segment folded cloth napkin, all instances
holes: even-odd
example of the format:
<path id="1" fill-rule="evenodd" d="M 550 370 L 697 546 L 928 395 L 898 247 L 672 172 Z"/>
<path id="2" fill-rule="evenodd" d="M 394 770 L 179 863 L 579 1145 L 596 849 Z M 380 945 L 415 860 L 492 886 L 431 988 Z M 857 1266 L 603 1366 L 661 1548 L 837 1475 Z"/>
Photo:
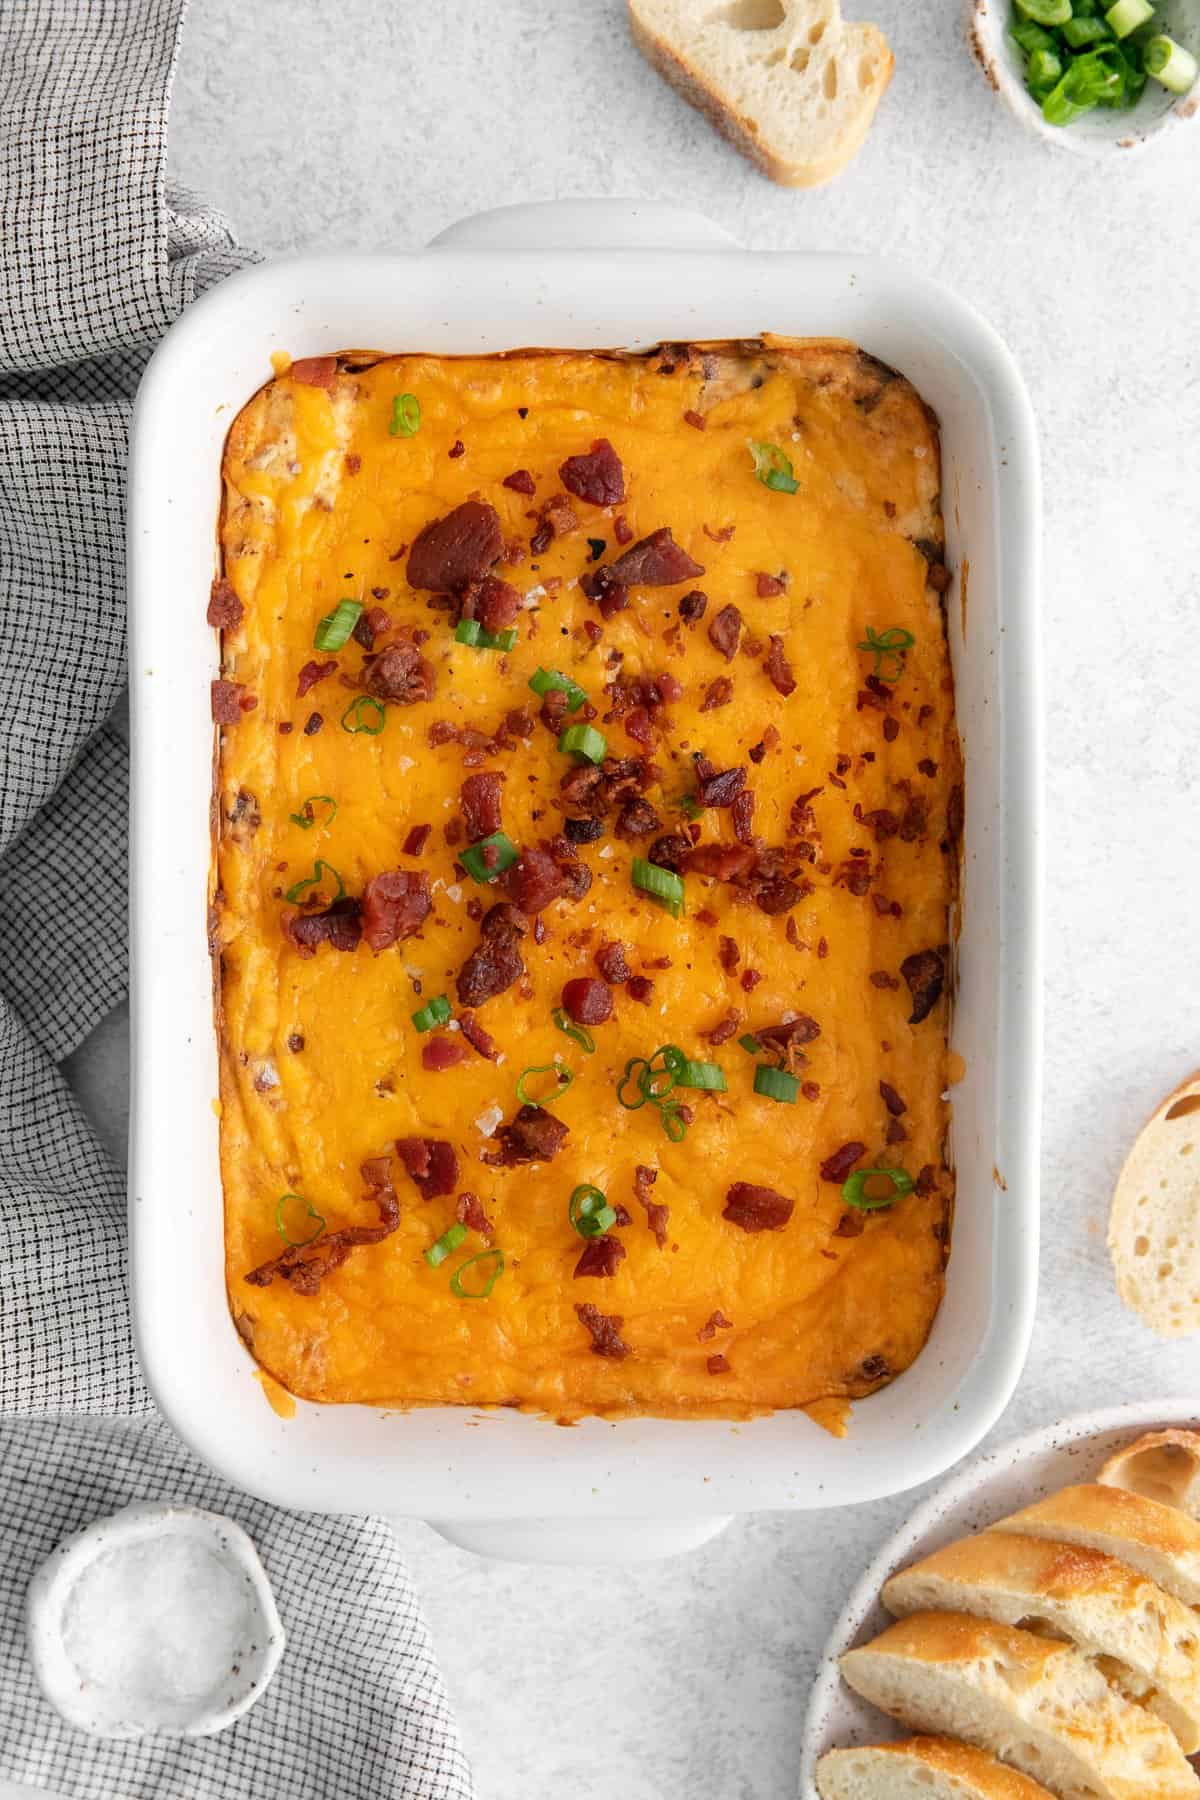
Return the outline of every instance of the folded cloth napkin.
<path id="1" fill-rule="evenodd" d="M 218 216 L 164 182 L 167 108 L 184 0 L 12 0 L 0 6 L 0 1775 L 74 1795 L 202 1800 L 469 1798 L 473 1787 L 416 1597 L 384 1521 L 287 1514 L 235 1491 L 194 1459 L 155 1412 L 133 1355 L 125 1281 L 122 1184 L 55 1067 L 125 994 L 126 750 L 109 718 L 124 680 L 124 482 L 130 402 L 153 342 L 194 295 L 251 259 Z M 40 1697 L 24 1652 L 22 1604 L 33 1569 L 63 1536 L 130 1501 L 161 1498 L 200 1504 L 234 1516 L 255 1540 L 274 1585 L 290 1646 L 262 1702 L 223 1736 L 197 1741 L 95 1742 L 65 1725 Z"/>

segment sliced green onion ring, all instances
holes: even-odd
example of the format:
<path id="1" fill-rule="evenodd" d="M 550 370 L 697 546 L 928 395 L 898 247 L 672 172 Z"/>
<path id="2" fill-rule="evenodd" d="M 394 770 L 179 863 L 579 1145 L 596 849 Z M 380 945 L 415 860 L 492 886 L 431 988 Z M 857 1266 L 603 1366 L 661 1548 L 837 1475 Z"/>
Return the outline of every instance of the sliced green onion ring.
<path id="1" fill-rule="evenodd" d="M 786 1071 L 767 1064 L 761 1064 L 756 1068 L 753 1086 L 755 1093 L 782 1103 L 795 1104 L 799 1093 L 800 1083 L 798 1079 Z"/>
<path id="2" fill-rule="evenodd" d="M 308 797 L 302 801 L 298 812 L 288 815 L 291 821 L 304 830 L 308 830 L 318 823 L 314 809 L 320 803 L 324 803 L 329 809 L 327 816 L 319 822 L 326 828 L 332 824 L 338 810 L 337 803 L 329 794 L 316 794 Z"/>
<path id="3" fill-rule="evenodd" d="M 758 1039 L 751 1034 L 743 1034 L 738 1040 L 740 1047 L 749 1054 L 756 1055 L 761 1051 L 761 1045 Z"/>
<path id="4" fill-rule="evenodd" d="M 635 857 L 632 862 L 631 873 L 633 885 L 674 917 L 678 918 L 684 913 L 685 889 L 683 879 L 673 872 L 662 868 L 640 857 Z"/>
<path id="5" fill-rule="evenodd" d="M 573 1020 L 563 1007 L 558 1007 L 553 1010 L 552 1019 L 556 1027 L 588 1054 L 593 1054 L 596 1047 L 594 1037 L 587 1029 Z"/>
<path id="6" fill-rule="evenodd" d="M 1106 21 L 1097 17 L 1073 17 L 1065 22 L 1061 29 L 1063 38 L 1070 48 L 1079 50 L 1093 44 L 1112 41 L 1112 34 Z"/>
<path id="7" fill-rule="evenodd" d="M 589 724 L 577 724 L 567 727 L 558 738 L 558 749 L 562 752 L 575 755 L 594 765 L 600 765 L 607 753 L 607 741 L 604 734 Z"/>
<path id="8" fill-rule="evenodd" d="M 587 1238 L 599 1237 L 616 1222 L 616 1211 L 609 1205 L 604 1192 L 592 1184 L 584 1183 L 574 1188 L 569 1201 L 568 1214 L 571 1225 L 580 1236 Z"/>
<path id="9" fill-rule="evenodd" d="M 278 1234 L 289 1247 L 300 1247 L 313 1242 L 325 1231 L 326 1219 L 316 1211 L 305 1197 L 294 1192 L 287 1192 L 280 1196 L 276 1208 L 275 1221 Z M 308 1219 L 315 1221 L 315 1229 L 303 1235 L 303 1222 Z M 302 1208 L 304 1213 L 298 1213 L 297 1208 Z"/>
<path id="10" fill-rule="evenodd" d="M 915 1183 L 903 1168 L 876 1168 L 856 1172 L 849 1177 L 842 1187 L 842 1197 L 848 1205 L 864 1211 L 880 1210 L 891 1206 L 897 1200 L 913 1191 Z M 885 1195 L 868 1194 L 868 1183 L 885 1180 L 890 1183 L 891 1191 Z"/>
<path id="11" fill-rule="evenodd" d="M 411 1015 L 411 1021 L 418 1032 L 423 1033 L 448 1022 L 451 1016 L 451 1006 L 447 996 L 443 994 L 432 999 Z"/>
<path id="12" fill-rule="evenodd" d="M 386 709 L 380 701 L 370 695 L 358 695 L 340 719 L 342 728 L 352 734 L 378 735 L 383 731 L 386 720 Z"/>
<path id="13" fill-rule="evenodd" d="M 646 1058 L 632 1058 L 627 1062 L 623 1076 L 617 1088 L 618 1103 L 627 1110 L 636 1110 L 645 1104 L 649 1096 L 642 1085 L 642 1071 L 649 1071 L 649 1064 Z"/>
<path id="14" fill-rule="evenodd" d="M 410 393 L 403 393 L 393 398 L 391 419 L 389 429 L 392 436 L 409 437 L 416 435 L 421 425 L 421 409 L 419 401 L 416 396 Z"/>
<path id="15" fill-rule="evenodd" d="M 326 876 L 336 883 L 337 890 L 333 897 L 333 901 L 344 898 L 345 889 L 339 874 L 331 865 L 318 858 L 315 862 L 312 876 L 299 881 L 286 891 L 285 898 L 289 904 L 299 904 L 310 890 L 321 885 Z"/>
<path id="16" fill-rule="evenodd" d="M 516 626 L 494 633 L 485 631 L 477 619 L 463 619 L 455 629 L 455 638 L 458 642 L 481 649 L 497 650 L 507 652 L 513 648 L 519 638 Z"/>
<path id="17" fill-rule="evenodd" d="M 517 1080 L 515 1090 L 517 1098 L 523 1105 L 530 1105 L 540 1109 L 545 1108 L 549 1102 L 559 1099 L 574 1083 L 574 1072 L 558 1061 L 545 1065 L 532 1065 L 523 1070 Z M 534 1077 L 551 1073 L 555 1079 L 555 1086 L 542 1097 L 535 1096 L 527 1090 L 527 1082 Z"/>
<path id="18" fill-rule="evenodd" d="M 450 1288 L 456 1297 L 467 1299 L 487 1299 L 505 1269 L 504 1255 L 498 1247 L 478 1253 L 459 1266 L 451 1277 Z M 478 1269 L 485 1279 L 485 1285 L 467 1287 L 463 1282 L 464 1275 L 471 1269 Z M 492 1264 L 490 1275 L 479 1266 Z"/>
<path id="19" fill-rule="evenodd" d="M 678 1106 L 674 1103 L 659 1107 L 665 1133 L 672 1142 L 679 1143 L 685 1139 L 687 1132 L 687 1125 Z"/>
<path id="20" fill-rule="evenodd" d="M 556 670 L 548 670 L 540 666 L 529 680 L 528 685 L 537 696 L 542 697 L 552 691 L 560 691 L 566 695 L 568 711 L 574 712 L 585 703 L 587 696 L 585 691 L 569 677 Z"/>
<path id="21" fill-rule="evenodd" d="M 1071 0 L 1016 0 L 1017 10 L 1028 19 L 1040 26 L 1061 26 L 1072 16 L 1072 7 Z"/>
<path id="22" fill-rule="evenodd" d="M 1189 51 L 1166 34 L 1159 34 L 1149 40 L 1143 48 L 1143 62 L 1146 73 L 1177 96 L 1187 93 L 1196 82 L 1198 70 L 1197 59 Z"/>
<path id="23" fill-rule="evenodd" d="M 1154 8 L 1150 0 L 1117 0 L 1103 16 L 1116 39 L 1124 39 L 1154 17 Z"/>
<path id="24" fill-rule="evenodd" d="M 423 1253 L 426 1261 L 431 1268 L 436 1268 L 450 1256 L 465 1240 L 467 1235 L 466 1227 L 461 1223 L 454 1223 L 430 1246 Z"/>
<path id="25" fill-rule="evenodd" d="M 876 660 L 875 675 L 889 684 L 898 681 L 904 672 L 906 651 L 915 644 L 915 636 L 905 628 L 892 627 L 878 634 L 872 626 L 866 626 L 866 640 L 858 643 L 855 648 L 873 655 Z"/>
<path id="26" fill-rule="evenodd" d="M 778 446 L 767 442 L 749 439 L 747 443 L 752 456 L 755 477 L 765 486 L 773 490 L 794 495 L 799 490 L 799 483 L 795 480 L 792 462 Z"/>
<path id="27" fill-rule="evenodd" d="M 314 636 L 314 647 L 320 651 L 338 651 L 348 642 L 356 625 L 364 610 L 362 602 L 352 599 L 342 599 L 334 611 L 322 617 L 317 626 Z"/>
<path id="28" fill-rule="evenodd" d="M 477 841 L 459 854 L 458 860 L 476 882 L 482 884 L 489 884 L 519 860 L 519 853 L 516 847 L 503 831 L 499 831 Z M 488 856 L 488 850 L 495 850 L 494 859 Z"/>
<path id="29" fill-rule="evenodd" d="M 727 1083 L 724 1074 L 719 1065 L 710 1062 L 685 1060 L 683 1067 L 676 1076 L 676 1086 L 706 1091 L 722 1092 L 727 1090 Z"/>

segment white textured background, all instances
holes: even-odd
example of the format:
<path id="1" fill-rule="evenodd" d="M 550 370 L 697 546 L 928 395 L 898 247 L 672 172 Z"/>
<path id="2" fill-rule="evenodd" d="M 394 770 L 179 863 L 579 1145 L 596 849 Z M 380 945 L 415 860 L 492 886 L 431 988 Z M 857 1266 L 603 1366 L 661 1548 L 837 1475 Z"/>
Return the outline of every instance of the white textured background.
<path id="1" fill-rule="evenodd" d="M 1103 1218 L 1124 1145 L 1160 1094 L 1200 1061 L 1198 768 L 1200 392 L 1200 124 L 1163 149 L 1097 166 L 1044 147 L 1020 129 L 993 96 L 966 49 L 960 0 L 875 0 L 897 56 L 897 73 L 865 151 L 835 185 L 811 195 L 778 190 L 754 173 L 650 73 L 629 45 L 617 0 L 194 0 L 175 93 L 173 169 L 230 211 L 243 238 L 270 252 L 312 248 L 411 249 L 466 212 L 520 200 L 589 194 L 666 197 L 708 212 L 754 248 L 871 248 L 947 280 L 992 318 L 1021 363 L 1040 419 L 1047 491 L 1047 571 L 1043 604 L 1048 681 L 1048 1023 L 1041 1308 L 1028 1371 L 997 1436 L 1097 1403 L 1189 1389 L 1200 1372 L 1195 1346 L 1162 1347 L 1117 1307 L 1103 1249 Z M 866 1555 L 911 1503 L 904 1498 L 849 1511 L 754 1517 L 691 1558 L 622 1572 L 487 1565 L 450 1549 L 419 1523 L 403 1529 L 486 1800 L 780 1800 L 792 1794 L 806 1690 L 828 1625 Z M 78 1082 L 115 1142 L 124 1134 L 124 1022 L 117 1018 L 77 1060 Z"/>

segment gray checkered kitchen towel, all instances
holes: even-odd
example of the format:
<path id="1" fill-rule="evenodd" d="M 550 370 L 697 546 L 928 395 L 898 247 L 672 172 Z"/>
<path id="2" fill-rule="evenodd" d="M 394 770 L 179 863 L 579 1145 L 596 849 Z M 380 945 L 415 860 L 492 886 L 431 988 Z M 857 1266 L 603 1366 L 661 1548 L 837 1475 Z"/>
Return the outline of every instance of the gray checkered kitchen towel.
<path id="1" fill-rule="evenodd" d="M 166 115 L 184 0 L 0 0 L 0 1776 L 105 1800 L 269 1800 L 269 1796 L 470 1800 L 471 1780 L 415 1595 L 384 1522 L 288 1515 L 234 1491 L 194 1460 L 155 1413 L 133 1356 L 125 1291 L 122 1183 L 55 1068 L 125 994 L 126 749 L 108 719 L 124 680 L 123 491 L 131 397 L 155 340 L 193 296 L 249 260 L 223 223 L 191 196 L 165 191 Z M 64 1725 L 40 1697 L 23 1651 L 22 1599 L 36 1565 L 66 1533 L 134 1499 L 172 1498 L 230 1513 L 255 1539 L 275 1587 L 290 1644 L 276 1681 L 258 1706 L 227 1733 L 210 1740 L 98 1744 Z"/>

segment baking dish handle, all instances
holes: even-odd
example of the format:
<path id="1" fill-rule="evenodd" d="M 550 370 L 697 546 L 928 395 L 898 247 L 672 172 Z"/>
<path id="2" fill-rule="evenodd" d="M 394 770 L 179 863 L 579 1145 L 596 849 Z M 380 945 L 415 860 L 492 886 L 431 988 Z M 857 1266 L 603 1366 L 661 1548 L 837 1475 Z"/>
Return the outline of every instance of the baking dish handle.
<path id="1" fill-rule="evenodd" d="M 730 1515 L 708 1515 L 677 1518 L 554 1518 L 487 1521 L 429 1521 L 434 1529 L 451 1544 L 480 1556 L 500 1560 L 546 1564 L 612 1566 L 660 1559 L 698 1548 L 720 1534 L 730 1522 Z"/>
<path id="2" fill-rule="evenodd" d="M 728 250 L 738 248 L 736 241 L 725 229 L 702 214 L 666 202 L 593 198 L 517 204 L 485 211 L 456 222 L 433 239 L 429 248 L 479 251 L 552 250 L 652 250 L 667 251 Z"/>

